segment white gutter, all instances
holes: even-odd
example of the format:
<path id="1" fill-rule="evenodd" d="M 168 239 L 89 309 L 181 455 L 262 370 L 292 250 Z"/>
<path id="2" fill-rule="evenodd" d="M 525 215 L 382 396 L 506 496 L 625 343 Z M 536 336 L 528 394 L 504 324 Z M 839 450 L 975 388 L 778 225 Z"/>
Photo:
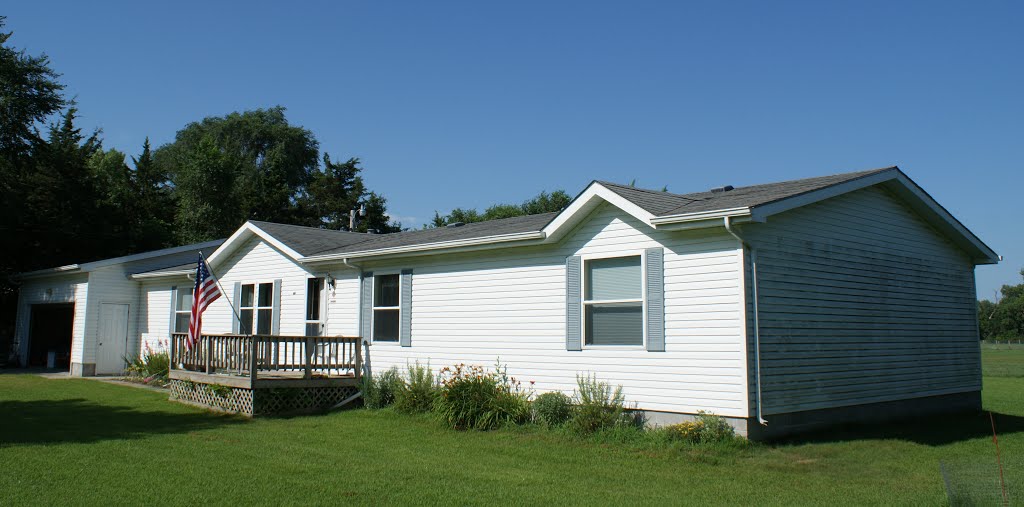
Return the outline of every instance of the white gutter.
<path id="1" fill-rule="evenodd" d="M 722 218 L 748 216 L 752 213 L 750 207 L 739 207 L 737 208 L 721 209 L 717 210 L 691 213 L 687 213 L 654 217 L 650 220 L 651 224 L 656 225 L 702 220 L 714 218 Z"/>
<path id="2" fill-rule="evenodd" d="M 737 239 L 741 243 L 741 247 L 749 248 L 751 255 L 751 273 L 752 281 L 751 285 L 752 291 L 754 327 L 755 373 L 756 399 L 756 413 L 758 421 L 761 425 L 767 425 L 768 423 L 762 416 L 760 365 L 759 323 L 758 310 L 758 290 L 757 261 L 756 250 L 731 228 L 730 217 L 727 216 L 723 218 L 724 226 L 727 232 Z"/>
<path id="3" fill-rule="evenodd" d="M 147 272 L 132 274 L 128 275 L 128 278 L 133 280 L 154 278 L 158 278 L 174 276 L 189 275 L 194 273 L 196 269 L 190 269 L 186 270 L 152 272 Z"/>
<path id="4" fill-rule="evenodd" d="M 540 240 L 546 237 L 545 233 L 538 231 L 474 238 L 426 244 L 403 246 L 344 253 L 319 255 L 304 257 L 298 260 L 305 263 L 338 260 L 346 261 L 350 259 L 414 253 L 424 251 L 459 248 L 498 243 L 532 240 Z"/>

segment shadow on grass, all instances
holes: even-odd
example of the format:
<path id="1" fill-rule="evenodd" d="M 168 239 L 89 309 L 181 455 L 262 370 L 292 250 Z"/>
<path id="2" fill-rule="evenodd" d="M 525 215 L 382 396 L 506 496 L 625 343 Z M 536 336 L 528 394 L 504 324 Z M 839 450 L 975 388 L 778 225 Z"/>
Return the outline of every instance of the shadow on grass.
<path id="1" fill-rule="evenodd" d="M 247 422 L 240 417 L 216 415 L 205 413 L 172 413 L 160 411 L 142 411 L 130 407 L 99 404 L 83 399 L 66 399 L 62 400 L 0 401 L 0 447 L 71 442 L 76 443 L 86 443 L 117 439 L 133 439 L 157 434 L 186 433 Z"/>
<path id="2" fill-rule="evenodd" d="M 940 446 L 967 440 L 992 437 L 992 425 L 988 411 L 946 415 L 939 415 L 921 418 L 906 419 L 887 423 L 870 423 L 841 425 L 776 440 L 773 442 L 789 444 L 836 442 L 863 440 L 903 440 L 930 446 Z M 1013 415 L 993 413 L 997 432 L 1000 436 L 1024 432 L 1024 417 Z"/>

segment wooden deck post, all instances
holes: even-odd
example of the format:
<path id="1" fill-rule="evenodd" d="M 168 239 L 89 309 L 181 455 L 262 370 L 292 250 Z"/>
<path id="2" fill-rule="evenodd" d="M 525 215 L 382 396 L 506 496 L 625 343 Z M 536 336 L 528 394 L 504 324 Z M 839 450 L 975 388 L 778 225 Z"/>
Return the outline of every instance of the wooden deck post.
<path id="1" fill-rule="evenodd" d="M 202 334 L 201 339 L 205 339 L 206 343 L 205 371 L 207 374 L 211 374 L 211 361 L 213 353 L 213 340 L 208 336 Z"/>
<path id="2" fill-rule="evenodd" d="M 362 355 L 363 341 L 361 337 L 357 337 L 354 342 L 355 362 L 354 375 L 357 381 L 362 378 Z"/>
<path id="3" fill-rule="evenodd" d="M 250 388 L 254 388 L 258 373 L 258 354 L 259 350 L 258 343 L 258 337 L 254 335 L 249 337 L 250 341 L 249 370 L 250 368 Z"/>
<path id="4" fill-rule="evenodd" d="M 311 337 L 305 337 L 304 356 L 304 379 L 312 379 L 312 358 L 314 346 L 314 339 Z"/>
<path id="5" fill-rule="evenodd" d="M 169 354 L 170 361 L 169 362 L 169 371 L 176 369 L 176 338 L 173 332 L 170 333 Z"/>

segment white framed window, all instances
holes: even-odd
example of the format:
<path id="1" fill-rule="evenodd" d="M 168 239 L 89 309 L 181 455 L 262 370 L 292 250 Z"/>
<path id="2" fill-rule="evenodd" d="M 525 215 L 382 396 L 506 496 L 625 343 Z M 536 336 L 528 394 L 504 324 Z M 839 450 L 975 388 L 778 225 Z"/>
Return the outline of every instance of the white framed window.
<path id="1" fill-rule="evenodd" d="M 179 287 L 175 292 L 175 310 L 174 333 L 187 333 L 190 319 L 192 299 L 193 299 L 192 292 L 193 288 L 184 289 Z"/>
<path id="2" fill-rule="evenodd" d="M 373 342 L 399 342 L 399 336 L 401 308 L 400 297 L 400 274 L 375 274 L 373 278 L 372 336 Z"/>
<path id="3" fill-rule="evenodd" d="M 266 335 L 272 333 L 273 311 L 273 283 L 242 284 L 239 305 L 240 324 L 239 329 L 241 334 L 257 334 Z"/>
<path id="4" fill-rule="evenodd" d="M 643 256 L 639 254 L 619 257 L 583 258 L 583 314 L 584 346 L 630 346 L 643 347 L 645 331 L 644 306 L 644 275 Z"/>
<path id="5" fill-rule="evenodd" d="M 307 278 L 305 326 L 305 332 L 306 336 L 321 336 L 323 333 L 323 323 L 321 319 L 323 302 L 324 278 Z"/>

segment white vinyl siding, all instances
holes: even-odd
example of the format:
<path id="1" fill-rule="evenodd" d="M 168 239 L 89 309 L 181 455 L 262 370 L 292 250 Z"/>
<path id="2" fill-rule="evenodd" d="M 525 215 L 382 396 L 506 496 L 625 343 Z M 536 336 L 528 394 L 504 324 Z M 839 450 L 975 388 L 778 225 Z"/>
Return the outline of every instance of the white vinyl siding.
<path id="1" fill-rule="evenodd" d="M 743 231 L 758 250 L 758 259 L 763 413 L 772 414 L 980 390 L 980 353 L 977 333 L 973 267 L 968 257 L 904 206 L 900 201 L 881 188 L 871 187 L 778 215 L 761 224 L 743 226 Z"/>
<path id="2" fill-rule="evenodd" d="M 611 205 L 602 205 L 558 245 L 415 258 L 393 263 L 366 263 L 364 269 L 375 272 L 407 268 L 415 269 L 412 285 L 412 347 L 371 347 L 371 362 L 375 371 L 419 361 L 436 369 L 462 362 L 490 366 L 498 359 L 519 379 L 535 381 L 538 392 L 556 390 L 572 395 L 578 374 L 594 373 L 603 380 L 622 385 L 627 399 L 643 409 L 690 413 L 703 409 L 724 415 L 743 417 L 747 415 L 744 329 L 741 299 L 742 275 L 739 243 L 722 231 L 669 233 L 653 230 Z M 631 255 L 650 247 L 665 247 L 666 352 L 653 354 L 640 347 L 590 348 L 579 351 L 565 351 L 566 286 L 565 257 L 578 254 L 585 258 Z M 353 284 L 350 294 L 358 298 L 358 286 Z"/>

